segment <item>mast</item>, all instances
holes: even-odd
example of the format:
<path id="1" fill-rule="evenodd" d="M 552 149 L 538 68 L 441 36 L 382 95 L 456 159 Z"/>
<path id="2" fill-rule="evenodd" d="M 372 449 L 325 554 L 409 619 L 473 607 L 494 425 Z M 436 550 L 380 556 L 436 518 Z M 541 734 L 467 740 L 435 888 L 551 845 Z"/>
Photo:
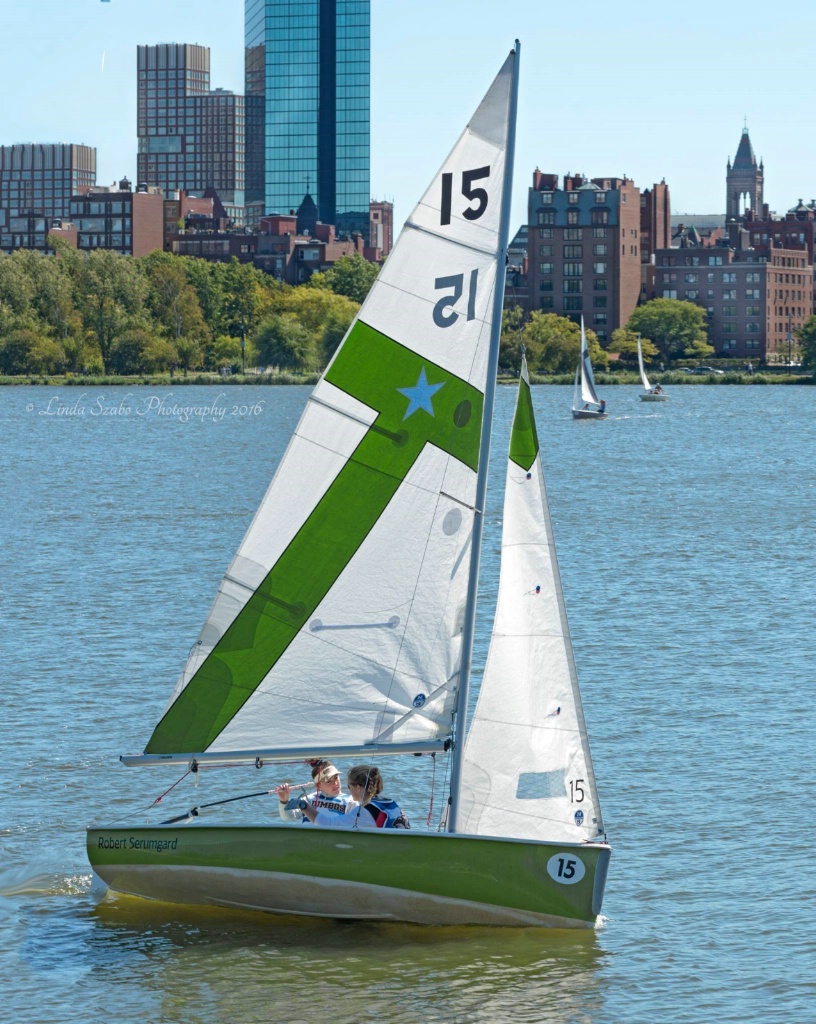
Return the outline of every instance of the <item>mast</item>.
<path id="1" fill-rule="evenodd" d="M 514 163 L 519 73 L 520 43 L 516 39 L 514 48 L 515 56 L 510 94 L 507 145 L 499 230 L 498 262 L 493 303 L 493 317 L 485 389 L 472 540 L 469 582 L 462 641 L 462 657 L 454 718 L 454 740 L 452 752 L 450 802 L 447 831 L 456 833 L 466 730 L 483 526 L 493 414 L 502 322 Z"/>

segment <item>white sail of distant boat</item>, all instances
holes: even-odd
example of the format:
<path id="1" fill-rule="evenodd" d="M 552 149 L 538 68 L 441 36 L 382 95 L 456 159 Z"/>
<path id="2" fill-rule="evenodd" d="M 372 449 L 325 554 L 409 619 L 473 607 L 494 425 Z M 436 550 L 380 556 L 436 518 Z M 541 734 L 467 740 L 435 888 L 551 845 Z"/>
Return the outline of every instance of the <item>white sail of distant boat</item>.
<path id="1" fill-rule="evenodd" d="M 584 324 L 582 316 L 580 328 L 581 334 L 580 354 L 575 376 L 572 409 L 573 417 L 583 419 L 606 419 L 606 403 L 598 397 L 596 390 Z"/>
<path id="2" fill-rule="evenodd" d="M 641 338 L 640 333 L 637 336 L 637 346 L 640 377 L 644 390 L 639 396 L 641 401 L 649 401 L 651 402 L 667 400 L 668 396 L 664 393 L 661 385 L 652 386 L 649 381 L 645 371 L 643 358 Z"/>
<path id="3" fill-rule="evenodd" d="M 87 843 L 90 863 L 112 889 L 157 899 L 331 917 L 423 922 L 592 927 L 600 910 L 609 859 L 583 739 L 567 768 L 543 758 L 518 785 L 536 801 L 558 776 L 571 796 L 570 821 L 534 838 L 513 819 L 499 836 L 488 801 L 476 821 L 464 761 L 469 679 L 509 230 L 518 76 L 518 43 L 410 218 L 353 324 L 317 385 L 264 499 L 229 569 L 168 705 L 142 754 L 122 756 L 125 765 L 176 766 L 198 773 L 213 764 L 245 764 L 259 769 L 311 758 L 349 758 L 369 764 L 389 754 L 450 755 L 450 786 L 440 831 L 302 827 L 265 819 L 252 825 L 200 824 L 192 812 L 156 824 L 89 829 Z M 563 638 L 553 643 L 558 695 L 565 686 Z M 564 692 L 564 722 L 579 728 L 580 706 Z M 563 797 L 536 807 L 560 821 L 568 813 Z M 541 608 L 560 604 L 543 567 Z M 507 714 L 526 722 L 528 709 L 507 707 Z M 585 828 L 574 811 L 591 805 Z"/>
<path id="4" fill-rule="evenodd" d="M 485 672 L 466 744 L 463 804 L 466 808 L 466 831 L 483 835 L 506 836 L 509 826 L 516 837 L 534 840 L 593 841 L 604 833 L 555 549 L 527 370 L 523 361 L 506 475 L 499 589 L 492 636 Z"/>

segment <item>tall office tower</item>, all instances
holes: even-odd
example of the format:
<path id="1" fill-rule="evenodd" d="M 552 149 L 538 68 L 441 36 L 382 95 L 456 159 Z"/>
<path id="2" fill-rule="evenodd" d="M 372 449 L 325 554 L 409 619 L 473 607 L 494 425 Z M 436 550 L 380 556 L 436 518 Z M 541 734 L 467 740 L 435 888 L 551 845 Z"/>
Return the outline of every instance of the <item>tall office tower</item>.
<path id="1" fill-rule="evenodd" d="M 88 146 L 67 144 L 29 144 L 0 146 L 0 228 L 9 229 L 11 217 L 32 213 L 48 220 L 68 219 L 70 197 L 84 189 L 96 186 L 96 149 Z"/>
<path id="2" fill-rule="evenodd" d="M 334 225 L 339 233 L 359 232 L 366 241 L 369 237 L 370 163 L 370 0 L 246 0 L 245 15 L 247 130 L 247 199 L 256 214 L 288 213 L 297 209 L 308 192 L 317 204 L 319 221 Z"/>
<path id="3" fill-rule="evenodd" d="M 207 47 L 185 44 L 138 46 L 138 147 L 137 182 L 160 186 L 166 195 L 175 190 L 202 194 L 210 188 L 216 191 L 230 218 L 238 225 L 244 222 L 245 154 L 244 98 L 222 89 L 210 90 L 210 52 Z"/>

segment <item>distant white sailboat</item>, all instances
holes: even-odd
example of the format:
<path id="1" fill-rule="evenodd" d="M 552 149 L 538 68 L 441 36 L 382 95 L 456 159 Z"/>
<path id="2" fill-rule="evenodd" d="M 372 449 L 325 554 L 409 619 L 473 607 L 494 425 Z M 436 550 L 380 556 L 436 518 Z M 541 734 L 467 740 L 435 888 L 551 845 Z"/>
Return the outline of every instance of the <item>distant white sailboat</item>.
<path id="1" fill-rule="evenodd" d="M 669 396 L 664 393 L 660 384 L 652 386 L 647 377 L 644 367 L 640 334 L 637 337 L 638 359 L 640 376 L 644 390 L 639 396 L 641 401 L 657 402 L 668 400 Z"/>
<path id="2" fill-rule="evenodd" d="M 606 419 L 606 402 L 598 397 L 595 386 L 593 373 L 588 348 L 583 318 L 581 317 L 581 346 L 579 362 L 576 371 L 573 396 L 572 411 L 573 418 L 580 419 Z"/>

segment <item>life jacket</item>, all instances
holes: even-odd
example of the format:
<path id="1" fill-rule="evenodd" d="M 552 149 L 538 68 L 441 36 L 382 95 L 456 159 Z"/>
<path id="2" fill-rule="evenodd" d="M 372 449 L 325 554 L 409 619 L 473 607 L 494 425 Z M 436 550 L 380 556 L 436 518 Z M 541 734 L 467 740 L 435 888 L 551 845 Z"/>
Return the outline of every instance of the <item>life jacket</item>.
<path id="1" fill-rule="evenodd" d="M 371 814 L 378 828 L 399 828 L 410 829 L 410 825 L 407 819 L 396 802 L 387 798 L 378 797 L 370 800 L 365 806 L 365 810 Z"/>

